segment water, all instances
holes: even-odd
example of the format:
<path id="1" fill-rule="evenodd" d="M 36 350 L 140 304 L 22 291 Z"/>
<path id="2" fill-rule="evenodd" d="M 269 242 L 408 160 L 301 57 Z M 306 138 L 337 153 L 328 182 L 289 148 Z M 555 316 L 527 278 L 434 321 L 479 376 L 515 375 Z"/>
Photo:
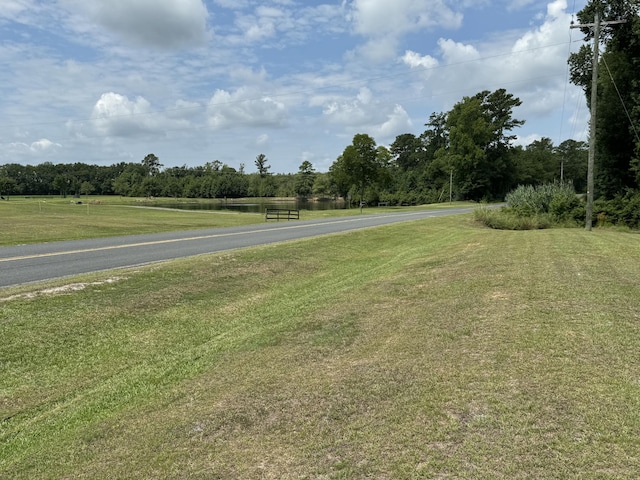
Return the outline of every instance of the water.
<path id="1" fill-rule="evenodd" d="M 276 200 L 272 198 L 252 198 L 250 199 L 236 199 L 214 200 L 209 202 L 193 203 L 180 202 L 170 203 L 158 203 L 153 206 L 164 208 L 170 208 L 192 210 L 226 210 L 251 213 L 264 213 L 267 208 L 291 209 L 306 210 L 321 210 L 344 209 L 348 206 L 344 201 L 329 200 L 284 199 L 280 200 Z"/>

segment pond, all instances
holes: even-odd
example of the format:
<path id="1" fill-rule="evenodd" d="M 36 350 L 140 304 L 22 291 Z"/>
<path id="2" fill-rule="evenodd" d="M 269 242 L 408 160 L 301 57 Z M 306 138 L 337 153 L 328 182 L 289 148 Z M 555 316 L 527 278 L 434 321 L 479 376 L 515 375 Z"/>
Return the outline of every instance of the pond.
<path id="1" fill-rule="evenodd" d="M 324 199 L 322 200 L 315 200 L 288 198 L 279 199 L 271 198 L 247 198 L 243 199 L 231 199 L 213 200 L 209 202 L 165 202 L 152 205 L 161 208 L 169 208 L 193 210 L 227 210 L 251 213 L 264 213 L 267 208 L 291 209 L 306 210 L 322 210 L 343 209 L 347 208 L 347 204 L 341 200 Z"/>

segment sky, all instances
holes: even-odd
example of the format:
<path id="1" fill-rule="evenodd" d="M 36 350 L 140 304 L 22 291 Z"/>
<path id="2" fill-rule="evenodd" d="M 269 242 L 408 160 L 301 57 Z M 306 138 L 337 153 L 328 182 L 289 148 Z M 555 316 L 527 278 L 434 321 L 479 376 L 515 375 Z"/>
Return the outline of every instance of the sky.
<path id="1" fill-rule="evenodd" d="M 589 114 L 582 90 L 569 82 L 567 58 L 583 44 L 583 35 L 569 24 L 587 0 L 32 0 L 0 0 L 0 164 L 84 163 L 108 166 L 120 162 L 140 162 L 150 152 L 157 156 L 164 167 L 197 166 L 217 160 L 248 173 L 256 171 L 255 158 L 264 153 L 273 173 L 296 173 L 303 162 L 310 161 L 317 172 L 325 172 L 358 133 L 368 134 L 380 145 L 390 145 L 399 134 L 421 134 L 432 113 L 447 112 L 464 97 L 504 88 L 523 102 L 512 115 L 526 124 L 515 130 L 515 144 L 525 146 L 545 136 L 556 145 L 567 139 L 587 140 Z"/>

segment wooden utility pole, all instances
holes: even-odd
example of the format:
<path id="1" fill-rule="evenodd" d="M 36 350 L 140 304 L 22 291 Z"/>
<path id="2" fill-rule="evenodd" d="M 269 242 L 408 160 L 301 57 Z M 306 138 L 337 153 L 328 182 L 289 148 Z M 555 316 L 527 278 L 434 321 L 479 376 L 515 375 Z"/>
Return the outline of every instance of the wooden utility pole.
<path id="1" fill-rule="evenodd" d="M 599 53 L 599 45 L 600 27 L 603 25 L 626 23 L 625 20 L 601 22 L 599 12 L 596 10 L 594 24 L 589 24 L 571 25 L 571 28 L 579 28 L 592 27 L 594 30 L 594 36 L 592 76 L 591 101 L 590 108 L 590 132 L 588 162 L 587 185 L 586 223 L 585 228 L 588 232 L 592 230 L 592 224 L 594 193 L 594 170 L 595 158 L 596 136 L 597 100 L 598 73 Z"/>

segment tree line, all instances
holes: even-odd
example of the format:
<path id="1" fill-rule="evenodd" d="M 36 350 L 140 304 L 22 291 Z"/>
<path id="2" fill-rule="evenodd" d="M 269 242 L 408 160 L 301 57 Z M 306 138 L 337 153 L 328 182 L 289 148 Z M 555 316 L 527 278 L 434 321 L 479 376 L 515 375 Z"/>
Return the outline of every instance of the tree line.
<path id="1" fill-rule="evenodd" d="M 304 160 L 295 174 L 271 174 L 267 157 L 262 153 L 255 158 L 256 172 L 246 174 L 244 164 L 238 170 L 217 160 L 198 166 L 181 166 L 164 168 L 157 156 L 151 153 L 139 162 L 121 162 L 106 167 L 83 163 L 57 164 L 46 162 L 34 166 L 11 163 L 0 166 L 0 194 L 4 197 L 15 195 L 35 196 L 114 195 L 137 197 L 225 198 L 259 197 L 349 198 L 356 202 L 362 200 L 368 202 L 386 201 L 392 204 L 414 204 L 449 200 L 449 187 L 453 186 L 453 198 L 461 199 L 501 198 L 511 187 L 520 184 L 538 184 L 558 179 L 572 180 L 578 190 L 584 189 L 586 174 L 586 144 L 569 139 L 556 147 L 548 137 L 535 141 L 524 149 L 490 141 L 478 149 L 472 158 L 459 151 L 469 140 L 463 132 L 457 131 L 451 141 L 447 121 L 452 122 L 455 115 L 433 114 L 423 135 L 403 134 L 398 136 L 391 146 L 377 146 L 374 139 L 359 133 L 326 173 L 316 172 L 311 162 Z M 502 157 L 498 163 L 498 152 Z"/>

